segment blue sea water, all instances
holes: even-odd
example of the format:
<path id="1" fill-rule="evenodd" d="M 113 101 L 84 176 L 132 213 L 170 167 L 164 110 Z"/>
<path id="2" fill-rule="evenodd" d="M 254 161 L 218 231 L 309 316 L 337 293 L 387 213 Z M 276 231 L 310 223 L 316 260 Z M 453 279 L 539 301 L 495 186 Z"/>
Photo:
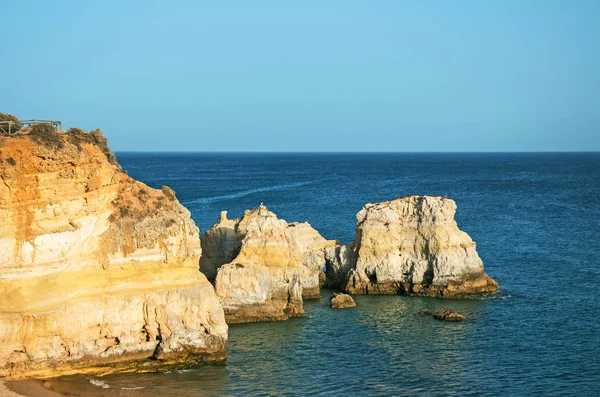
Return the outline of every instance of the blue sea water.
<path id="1" fill-rule="evenodd" d="M 286 221 L 307 221 L 327 238 L 350 242 L 354 235 L 355 215 L 365 203 L 382 201 L 409 194 L 446 195 L 458 203 L 457 222 L 476 242 L 487 273 L 501 284 L 500 294 L 490 299 L 465 301 L 393 296 L 358 296 L 356 309 L 333 311 L 327 305 L 330 291 L 324 291 L 320 300 L 305 302 L 307 317 L 284 322 L 231 325 L 228 364 L 163 374 L 123 374 L 91 379 L 79 375 L 56 380 L 56 390 L 75 396 L 247 396 L 251 395 L 450 396 L 583 396 L 600 395 L 600 153 L 530 154 L 211 154 L 117 153 L 118 160 L 131 176 L 153 187 L 171 186 L 203 232 L 218 220 L 220 210 L 228 210 L 231 218 L 240 217 L 244 210 L 264 204 Z M 440 323 L 416 312 L 448 306 L 468 315 L 463 323 Z"/>

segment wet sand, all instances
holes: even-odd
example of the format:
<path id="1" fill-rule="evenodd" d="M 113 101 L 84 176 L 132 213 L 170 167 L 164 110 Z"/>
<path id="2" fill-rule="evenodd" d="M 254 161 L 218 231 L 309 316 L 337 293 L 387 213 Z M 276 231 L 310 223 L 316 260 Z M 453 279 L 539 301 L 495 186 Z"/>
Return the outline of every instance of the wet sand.
<path id="1" fill-rule="evenodd" d="M 18 394 L 13 392 L 6 387 L 5 382 L 1 381 L 3 382 L 0 382 L 0 397 L 19 397 L 22 396 Z"/>
<path id="2" fill-rule="evenodd" d="M 43 381 L 35 380 L 25 380 L 21 381 L 0 381 L 0 397 L 65 397 L 60 394 L 54 392 L 47 389 L 43 386 Z"/>

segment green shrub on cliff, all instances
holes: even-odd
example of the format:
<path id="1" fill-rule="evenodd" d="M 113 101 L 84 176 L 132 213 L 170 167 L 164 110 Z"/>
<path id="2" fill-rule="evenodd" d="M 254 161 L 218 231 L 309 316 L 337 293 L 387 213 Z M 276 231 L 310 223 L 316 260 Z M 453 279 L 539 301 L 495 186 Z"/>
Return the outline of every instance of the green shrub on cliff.
<path id="1" fill-rule="evenodd" d="M 17 117 L 11 114 L 5 113 L 0 112 L 0 132 L 8 134 L 9 130 L 9 125 L 2 122 L 12 122 L 12 125 L 10 127 L 10 132 L 13 133 L 21 129 L 23 125 L 19 121 Z"/>
<path id="2" fill-rule="evenodd" d="M 33 141 L 39 144 L 42 144 L 48 148 L 53 149 L 59 149 L 63 147 L 64 143 L 63 139 L 61 135 L 52 125 L 48 124 L 34 124 L 31 128 L 29 135 Z"/>
<path id="3" fill-rule="evenodd" d="M 82 144 L 86 143 L 94 145 L 100 148 L 107 158 L 111 164 L 118 165 L 116 158 L 108 146 L 106 137 L 104 137 L 101 129 L 95 129 L 90 131 L 86 134 L 82 129 L 76 128 L 70 128 L 67 132 L 67 136 L 70 142 L 80 148 Z"/>
<path id="4" fill-rule="evenodd" d="M 91 143 L 91 137 L 83 130 L 79 128 L 70 128 L 66 133 L 67 137 L 69 141 L 80 149 L 83 143 Z"/>
<path id="5" fill-rule="evenodd" d="M 98 128 L 90 131 L 89 134 L 93 137 L 95 145 L 99 147 L 103 152 L 106 156 L 109 162 L 115 165 L 118 165 L 116 158 L 108 146 L 107 140 L 105 136 L 103 135 L 102 130 Z"/>

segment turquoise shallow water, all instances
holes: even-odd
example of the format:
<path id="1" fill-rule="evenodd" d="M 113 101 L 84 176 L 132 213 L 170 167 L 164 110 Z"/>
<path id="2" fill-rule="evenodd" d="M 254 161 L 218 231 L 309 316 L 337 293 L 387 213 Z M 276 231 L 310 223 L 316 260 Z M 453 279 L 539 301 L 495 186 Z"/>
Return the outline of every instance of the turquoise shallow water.
<path id="1" fill-rule="evenodd" d="M 460 228 L 473 236 L 488 273 L 502 285 L 499 297 L 485 300 L 459 301 L 393 296 L 359 296 L 356 309 L 333 311 L 326 305 L 331 291 L 324 291 L 320 300 L 306 302 L 307 317 L 284 322 L 237 325 L 230 327 L 229 364 L 163 374 L 115 375 L 102 378 L 68 377 L 56 380 L 58 391 L 81 396 L 130 396 L 281 395 L 436 396 L 453 395 L 578 396 L 600 395 L 600 332 L 598 295 L 600 291 L 600 154 L 381 154 L 377 155 L 241 154 L 121 154 L 117 157 L 133 177 L 154 186 L 171 185 L 203 231 L 216 221 L 220 210 L 228 209 L 232 218 L 262 202 L 287 221 L 308 221 L 326 237 L 352 240 L 356 213 L 364 203 L 386 200 L 402 194 L 446 194 L 458 203 L 457 220 Z M 438 322 L 416 312 L 447 306 L 466 313 L 468 320 L 459 324 Z"/>

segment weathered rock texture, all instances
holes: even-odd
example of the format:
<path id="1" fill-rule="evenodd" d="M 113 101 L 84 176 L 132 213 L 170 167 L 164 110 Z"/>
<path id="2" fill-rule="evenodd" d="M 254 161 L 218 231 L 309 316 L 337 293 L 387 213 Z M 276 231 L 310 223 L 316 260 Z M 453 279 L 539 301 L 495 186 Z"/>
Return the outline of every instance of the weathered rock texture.
<path id="1" fill-rule="evenodd" d="M 409 196 L 377 204 L 367 204 L 357 215 L 357 226 L 355 240 L 348 246 L 343 246 L 329 252 L 327 258 L 327 273 L 331 287 L 339 284 L 344 291 L 354 294 L 399 294 L 433 296 L 452 298 L 468 297 L 497 290 L 497 283 L 484 273 L 483 264 L 476 251 L 475 244 L 467 234 L 459 230 L 454 219 L 457 204 L 448 198 L 421 196 Z"/>
<path id="2" fill-rule="evenodd" d="M 58 146 L 48 147 L 26 135 L 0 139 L 0 350 L 0 376 L 17 377 L 47 377 L 77 372 L 102 373 L 159 369 L 196 363 L 222 361 L 226 358 L 227 327 L 222 309 L 211 285 L 197 267 L 200 254 L 199 232 L 186 209 L 181 206 L 170 189 L 156 190 L 134 180 L 121 171 L 108 149 L 88 142 L 75 141 L 61 133 Z"/>
<path id="3" fill-rule="evenodd" d="M 303 315 L 302 298 L 318 298 L 325 259 L 325 250 L 337 243 L 325 239 L 307 223 L 289 223 L 278 218 L 263 205 L 257 209 L 247 210 L 242 218 L 231 220 L 227 219 L 226 212 L 222 212 L 220 220 L 202 236 L 203 255 L 200 262 L 200 269 L 210 279 L 214 279 L 216 292 L 224 308 L 227 321 L 231 323 L 240 322 L 280 320 Z"/>
<path id="4" fill-rule="evenodd" d="M 326 280 L 325 284 L 327 288 L 342 289 L 346 282 L 349 273 L 355 265 L 355 253 L 353 249 L 353 245 L 337 245 L 332 247 L 328 247 L 325 251 L 326 267 Z"/>
<path id="5" fill-rule="evenodd" d="M 350 295 L 342 293 L 333 293 L 330 299 L 330 305 L 332 308 L 339 309 L 355 307 L 356 303 Z"/>
<path id="6" fill-rule="evenodd" d="M 467 318 L 463 315 L 451 309 L 447 308 L 443 308 L 436 310 L 436 311 L 433 315 L 433 316 L 436 320 L 445 321 L 462 321 L 466 319 Z"/>

